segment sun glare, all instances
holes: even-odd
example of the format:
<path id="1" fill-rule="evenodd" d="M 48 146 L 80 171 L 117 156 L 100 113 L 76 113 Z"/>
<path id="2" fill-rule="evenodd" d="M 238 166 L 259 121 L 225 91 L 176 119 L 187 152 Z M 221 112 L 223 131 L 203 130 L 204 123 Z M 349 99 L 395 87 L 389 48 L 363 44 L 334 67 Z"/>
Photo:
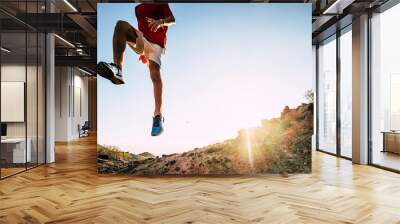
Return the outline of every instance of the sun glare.
<path id="1" fill-rule="evenodd" d="M 245 132 L 246 136 L 246 144 L 248 156 L 250 166 L 253 168 L 253 152 L 251 139 L 250 134 L 251 131 L 250 128 L 247 128 Z"/>

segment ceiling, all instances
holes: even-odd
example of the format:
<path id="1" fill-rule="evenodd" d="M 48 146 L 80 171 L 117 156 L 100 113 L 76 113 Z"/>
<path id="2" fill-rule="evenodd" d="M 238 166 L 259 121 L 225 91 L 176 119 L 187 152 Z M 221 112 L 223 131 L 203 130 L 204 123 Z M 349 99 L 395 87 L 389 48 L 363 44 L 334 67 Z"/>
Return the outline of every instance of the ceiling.
<path id="1" fill-rule="evenodd" d="M 89 69 L 93 70 L 96 63 L 97 16 L 96 7 L 96 3 L 119 2 L 135 2 L 127 0 L 123 1 L 111 0 L 48 0 L 47 6 L 45 0 L 1 0 L 0 5 L 0 22 L 4 40 L 2 42 L 4 46 L 8 44 L 7 48 L 12 48 L 16 54 L 25 54 L 24 49 L 25 44 L 24 33 L 27 28 L 29 32 L 53 32 L 58 35 L 55 39 L 56 51 L 56 64 L 61 65 L 75 63 L 76 66 L 85 66 Z M 346 26 L 347 23 L 351 23 L 351 17 L 367 10 L 372 9 L 386 2 L 388 0 L 269 0 L 265 1 L 257 0 L 248 1 L 238 0 L 217 0 L 216 2 L 237 2 L 304 3 L 312 3 L 312 9 L 313 15 L 312 20 L 313 42 L 316 43 L 335 32 L 339 19 L 341 26 Z M 36 48 L 33 44 L 28 44 L 28 54 Z M 189 0 L 177 0 L 174 2 L 189 2 Z"/>

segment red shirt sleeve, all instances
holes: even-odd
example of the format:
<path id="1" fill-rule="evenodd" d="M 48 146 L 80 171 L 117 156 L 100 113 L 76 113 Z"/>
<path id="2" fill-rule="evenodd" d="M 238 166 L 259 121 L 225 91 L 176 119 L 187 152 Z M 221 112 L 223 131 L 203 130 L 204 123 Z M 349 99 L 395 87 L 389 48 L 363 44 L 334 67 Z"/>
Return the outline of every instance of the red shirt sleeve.
<path id="1" fill-rule="evenodd" d="M 172 16 L 173 16 L 173 15 L 170 9 L 169 4 L 162 4 L 161 7 L 161 11 L 165 19 L 166 18 Z"/>

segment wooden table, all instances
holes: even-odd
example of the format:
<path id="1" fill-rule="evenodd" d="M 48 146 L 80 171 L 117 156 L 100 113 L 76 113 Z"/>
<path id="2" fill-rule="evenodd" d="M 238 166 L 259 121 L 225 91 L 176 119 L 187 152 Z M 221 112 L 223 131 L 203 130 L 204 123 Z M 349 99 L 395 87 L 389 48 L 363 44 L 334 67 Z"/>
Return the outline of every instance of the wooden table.
<path id="1" fill-rule="evenodd" d="M 380 133 L 384 134 L 383 135 L 383 151 L 381 152 L 389 152 L 393 153 L 400 154 L 400 131 L 384 131 Z"/>

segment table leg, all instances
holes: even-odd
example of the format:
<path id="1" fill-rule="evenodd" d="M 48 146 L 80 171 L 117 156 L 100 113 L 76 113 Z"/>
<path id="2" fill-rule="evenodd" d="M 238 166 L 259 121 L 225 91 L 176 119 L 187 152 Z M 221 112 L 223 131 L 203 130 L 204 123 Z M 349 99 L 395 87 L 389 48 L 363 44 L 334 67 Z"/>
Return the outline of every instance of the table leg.
<path id="1" fill-rule="evenodd" d="M 380 152 L 386 152 L 386 142 L 387 138 L 386 133 L 382 133 L 383 135 L 383 150 Z"/>

